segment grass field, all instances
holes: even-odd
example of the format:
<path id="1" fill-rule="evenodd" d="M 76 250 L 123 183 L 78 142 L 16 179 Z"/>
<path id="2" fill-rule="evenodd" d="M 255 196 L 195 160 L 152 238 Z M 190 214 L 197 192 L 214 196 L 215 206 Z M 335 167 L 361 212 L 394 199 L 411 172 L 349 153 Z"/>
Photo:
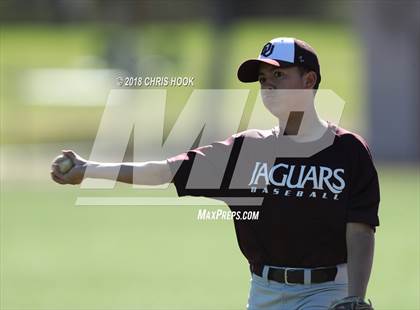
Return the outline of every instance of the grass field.
<path id="1" fill-rule="evenodd" d="M 94 191 L 56 185 L 49 180 L 49 162 L 61 148 L 70 147 L 66 141 L 83 141 L 90 146 L 93 142 L 104 107 L 51 106 L 33 103 L 27 96 L 23 77 L 30 71 L 39 68 L 82 68 L 86 54 L 100 58 L 104 55 L 106 30 L 96 25 L 75 26 L 3 25 L 1 29 L 0 59 L 1 71 L 1 141 L 2 145 L 0 231 L 1 235 L 0 308 L 14 310 L 185 309 L 244 309 L 249 287 L 248 267 L 237 246 L 232 221 L 196 221 L 198 206 L 90 207 L 75 207 L 77 196 L 138 196 L 139 192 L 127 186 L 119 186 L 113 191 Z M 377 231 L 374 268 L 368 294 L 378 310 L 420 310 L 420 255 L 419 166 L 404 166 L 388 163 L 378 165 L 381 184 L 380 226 Z M 236 67 L 243 59 L 256 56 L 262 44 L 273 37 L 281 35 L 294 36 L 307 40 L 317 49 L 321 60 L 323 76 L 322 88 L 331 88 L 347 101 L 341 125 L 363 134 L 366 128 L 363 112 L 365 108 L 361 48 L 353 32 L 345 24 L 315 23 L 300 20 L 262 21 L 241 21 L 225 33 L 226 64 L 220 70 L 226 88 L 248 87 L 236 82 Z M 153 55 L 174 59 L 170 75 L 196 75 L 198 88 L 205 88 L 208 82 L 208 72 L 214 64 L 208 61 L 208 50 L 215 36 L 208 27 L 196 24 L 159 24 L 131 30 L 138 36 L 137 50 L 142 57 Z M 181 99 L 167 107 L 172 121 L 182 108 Z M 186 98 L 187 90 L 169 90 L 175 99 Z M 156 195 L 174 195 L 174 188 L 167 191 L 149 192 Z M 41 154 L 33 147 L 44 148 L 44 144 L 52 149 Z M 3 156 L 8 148 L 17 148 L 16 154 Z M 177 48 L 166 49 L 167 43 Z"/>

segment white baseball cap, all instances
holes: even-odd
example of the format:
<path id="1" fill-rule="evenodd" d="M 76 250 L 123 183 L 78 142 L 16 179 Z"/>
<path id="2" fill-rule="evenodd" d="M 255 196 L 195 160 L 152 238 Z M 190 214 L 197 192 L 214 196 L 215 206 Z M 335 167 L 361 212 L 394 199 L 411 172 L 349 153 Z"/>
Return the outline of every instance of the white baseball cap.
<path id="1" fill-rule="evenodd" d="M 258 81 L 259 67 L 260 63 L 267 63 L 282 68 L 297 66 L 305 67 L 315 72 L 318 77 L 316 88 L 321 80 L 320 68 L 317 55 L 314 49 L 304 41 L 293 38 L 283 37 L 273 39 L 264 45 L 258 58 L 254 59 L 250 59 L 242 63 L 239 68 L 237 74 L 239 80 L 246 83 Z"/>

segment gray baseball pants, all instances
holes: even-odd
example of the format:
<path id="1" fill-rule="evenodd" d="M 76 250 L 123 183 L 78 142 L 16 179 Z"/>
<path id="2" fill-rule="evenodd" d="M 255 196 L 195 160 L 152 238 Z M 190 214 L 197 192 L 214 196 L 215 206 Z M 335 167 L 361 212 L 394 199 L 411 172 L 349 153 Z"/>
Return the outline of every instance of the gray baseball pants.
<path id="1" fill-rule="evenodd" d="M 305 284 L 287 284 L 281 283 L 267 279 L 269 265 L 264 267 L 262 277 L 251 272 L 251 285 L 247 308 L 249 310 L 326 310 L 332 302 L 343 298 L 347 296 L 348 283 L 347 278 L 347 264 L 337 265 L 338 271 L 334 281 L 314 284 L 310 284 L 310 269 L 305 269 Z"/>

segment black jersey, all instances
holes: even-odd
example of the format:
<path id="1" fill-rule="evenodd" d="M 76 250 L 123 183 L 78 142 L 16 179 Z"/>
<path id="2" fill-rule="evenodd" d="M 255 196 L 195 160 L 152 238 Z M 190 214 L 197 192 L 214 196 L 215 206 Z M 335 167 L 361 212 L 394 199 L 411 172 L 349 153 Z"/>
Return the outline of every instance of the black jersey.
<path id="1" fill-rule="evenodd" d="M 196 148 L 167 159 L 173 176 L 173 182 L 179 196 L 202 196 L 222 200 L 234 211 L 245 210 L 259 211 L 258 220 L 246 220 L 234 219 L 234 223 L 239 247 L 250 263 L 294 267 L 315 267 L 339 264 L 347 261 L 346 241 L 345 236 L 347 222 L 361 222 L 375 227 L 379 225 L 378 208 L 380 199 L 378 177 L 368 146 L 364 139 L 356 134 L 330 123 L 327 132 L 316 142 L 298 143 L 291 139 L 279 139 L 274 130 L 261 130 L 251 129 L 231 136 L 225 140 Z M 295 155 L 295 153 L 303 154 L 305 150 L 310 150 L 310 156 Z M 284 152 L 279 156 L 277 150 L 292 150 L 291 154 Z M 320 143 L 323 139 L 330 139 L 330 142 Z M 247 203 L 256 200 L 260 203 Z"/>

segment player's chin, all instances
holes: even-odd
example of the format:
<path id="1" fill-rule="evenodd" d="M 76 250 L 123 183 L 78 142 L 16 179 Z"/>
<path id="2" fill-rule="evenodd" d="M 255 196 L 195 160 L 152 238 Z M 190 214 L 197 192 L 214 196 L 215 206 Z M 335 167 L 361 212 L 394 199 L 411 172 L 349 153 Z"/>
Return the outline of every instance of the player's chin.
<path id="1" fill-rule="evenodd" d="M 264 105 L 267 110 L 274 116 L 278 118 L 279 118 L 287 112 L 285 108 L 283 107 L 277 102 L 264 102 Z"/>

